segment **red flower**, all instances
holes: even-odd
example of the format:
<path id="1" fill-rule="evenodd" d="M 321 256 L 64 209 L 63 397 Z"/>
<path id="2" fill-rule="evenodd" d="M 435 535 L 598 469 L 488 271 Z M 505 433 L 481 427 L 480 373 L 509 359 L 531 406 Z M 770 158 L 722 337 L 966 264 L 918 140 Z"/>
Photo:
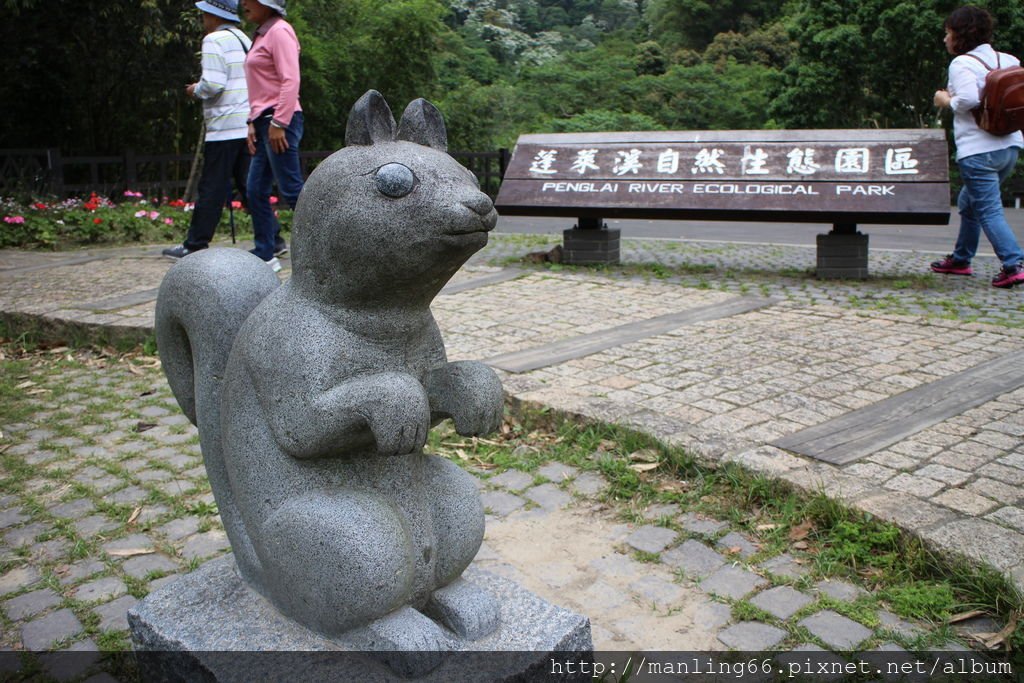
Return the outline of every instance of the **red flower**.
<path id="1" fill-rule="evenodd" d="M 33 203 L 33 207 L 38 210 L 44 210 L 48 208 L 46 204 L 39 202 Z"/>
<path id="2" fill-rule="evenodd" d="M 231 207 L 234 209 L 241 209 L 242 205 L 241 201 L 235 200 L 231 202 Z"/>
<path id="3" fill-rule="evenodd" d="M 275 196 L 270 196 L 269 201 L 270 205 L 276 205 L 279 201 L 277 197 Z"/>
<path id="4" fill-rule="evenodd" d="M 102 224 L 103 220 L 100 218 L 94 218 L 93 221 L 93 223 L 98 225 L 101 224 Z"/>

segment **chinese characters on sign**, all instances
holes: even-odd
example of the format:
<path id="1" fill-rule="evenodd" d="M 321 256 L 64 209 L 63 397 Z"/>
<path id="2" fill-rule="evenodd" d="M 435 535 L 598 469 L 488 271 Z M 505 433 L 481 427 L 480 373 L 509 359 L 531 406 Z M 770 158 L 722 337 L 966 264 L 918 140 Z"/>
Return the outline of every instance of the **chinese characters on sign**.
<path id="1" fill-rule="evenodd" d="M 871 151 L 866 147 L 837 148 L 832 159 L 825 158 L 829 152 L 809 147 L 796 147 L 785 153 L 777 151 L 775 158 L 761 147 L 745 145 L 741 156 L 716 147 L 705 147 L 694 153 L 685 153 L 670 147 L 656 151 L 633 149 L 615 151 L 613 158 L 603 162 L 613 175 L 623 177 L 637 176 L 644 169 L 651 169 L 657 174 L 674 175 L 687 163 L 692 173 L 698 175 L 724 175 L 731 169 L 738 170 L 741 176 L 766 175 L 773 172 L 789 175 L 809 176 L 817 173 L 825 164 L 833 167 L 836 174 L 868 174 L 871 167 Z M 559 153 L 568 155 L 568 173 L 583 176 L 591 172 L 598 173 L 603 170 L 598 161 L 599 148 L 586 148 L 572 151 L 556 149 L 541 149 L 532 157 L 529 173 L 549 176 L 558 175 Z M 883 170 L 885 175 L 917 175 L 919 171 L 912 146 L 886 149 Z"/>

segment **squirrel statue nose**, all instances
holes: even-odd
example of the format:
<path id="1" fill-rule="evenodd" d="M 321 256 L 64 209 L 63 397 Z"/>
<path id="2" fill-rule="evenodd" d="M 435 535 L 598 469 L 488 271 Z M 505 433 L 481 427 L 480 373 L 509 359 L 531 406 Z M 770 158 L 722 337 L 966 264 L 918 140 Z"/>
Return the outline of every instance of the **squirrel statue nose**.
<path id="1" fill-rule="evenodd" d="M 479 191 L 473 198 L 467 200 L 463 200 L 463 204 L 479 215 L 484 216 L 493 210 L 493 202 L 487 195 Z"/>

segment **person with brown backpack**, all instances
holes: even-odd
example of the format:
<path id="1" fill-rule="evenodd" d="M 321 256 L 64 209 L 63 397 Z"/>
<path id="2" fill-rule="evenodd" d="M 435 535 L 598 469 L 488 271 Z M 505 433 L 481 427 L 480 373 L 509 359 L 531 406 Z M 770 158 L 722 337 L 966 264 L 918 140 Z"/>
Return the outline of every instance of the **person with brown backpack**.
<path id="1" fill-rule="evenodd" d="M 1014 170 L 1024 139 L 1019 128 L 1007 132 L 1006 127 L 992 128 L 993 119 L 1012 119 L 1012 111 L 1009 116 L 993 115 L 991 110 L 1002 107 L 1006 79 L 997 94 L 994 88 L 986 93 L 986 80 L 992 70 L 1020 67 L 1019 59 L 1009 54 L 996 51 L 990 44 L 993 33 L 993 18 L 985 9 L 965 5 L 953 11 L 946 20 L 944 41 L 947 51 L 955 57 L 949 65 L 948 88 L 935 92 L 934 105 L 952 108 L 957 162 L 963 186 L 957 200 L 961 223 L 954 251 L 942 260 L 931 263 L 931 271 L 956 275 L 972 275 L 971 261 L 977 250 L 981 232 L 985 233 L 1002 265 L 1002 270 L 991 280 L 994 287 L 1009 288 L 1024 282 L 1024 254 L 1004 214 L 999 186 L 1008 179 Z M 983 101 L 990 110 L 989 115 L 981 116 Z M 990 87 L 994 79 L 988 78 Z"/>

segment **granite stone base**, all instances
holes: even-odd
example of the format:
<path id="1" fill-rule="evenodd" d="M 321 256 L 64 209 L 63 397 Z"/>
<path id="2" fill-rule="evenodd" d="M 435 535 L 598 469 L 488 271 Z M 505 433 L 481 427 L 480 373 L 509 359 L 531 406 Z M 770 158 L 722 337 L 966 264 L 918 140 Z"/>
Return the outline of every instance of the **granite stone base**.
<path id="1" fill-rule="evenodd" d="M 589 619 L 546 602 L 507 579 L 470 567 L 463 578 L 490 591 L 500 604 L 501 624 L 495 633 L 475 641 L 464 641 L 447 631 L 454 644 L 450 652 L 408 653 L 367 652 L 346 639 L 326 639 L 280 614 L 267 600 L 249 588 L 237 573 L 231 556 L 213 561 L 148 596 L 129 611 L 128 620 L 143 681 L 357 681 L 500 681 L 567 680 L 572 678 L 551 676 L 552 660 L 585 659 L 591 657 L 592 643 Z M 431 669 L 420 676 L 407 671 Z"/>
<path id="2" fill-rule="evenodd" d="M 855 231 L 845 233 L 835 229 L 830 233 L 817 235 L 817 277 L 821 279 L 866 279 L 868 275 L 868 257 L 869 235 Z"/>
<path id="3" fill-rule="evenodd" d="M 597 224 L 603 227 L 597 228 L 583 228 L 584 221 L 581 217 L 579 227 L 563 230 L 563 263 L 574 265 L 611 265 L 620 263 L 620 244 L 621 230 L 605 228 L 602 220 L 597 219 Z"/>

